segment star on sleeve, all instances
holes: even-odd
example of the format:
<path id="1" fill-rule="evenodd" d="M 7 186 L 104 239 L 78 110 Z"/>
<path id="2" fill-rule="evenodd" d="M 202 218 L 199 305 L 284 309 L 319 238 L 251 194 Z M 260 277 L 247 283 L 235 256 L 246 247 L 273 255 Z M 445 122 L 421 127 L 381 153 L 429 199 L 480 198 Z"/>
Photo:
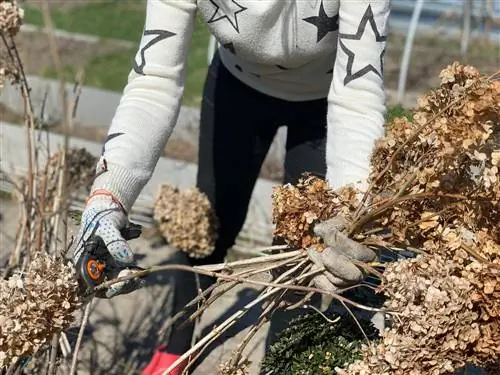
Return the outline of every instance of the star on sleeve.
<path id="1" fill-rule="evenodd" d="M 132 206 L 140 192 L 149 180 L 160 156 L 177 120 L 183 91 L 189 42 L 194 26 L 197 0 L 172 1 L 168 0 L 148 0 L 144 30 L 121 100 L 111 123 L 99 165 L 105 165 L 105 173 L 100 173 L 95 179 L 93 189 L 106 189 L 114 195 L 128 211 Z"/>
<path id="2" fill-rule="evenodd" d="M 382 136 L 386 108 L 383 75 L 383 61 L 386 45 L 388 20 L 390 11 L 390 0 L 355 1 L 349 0 L 340 0 L 339 15 L 339 35 L 337 51 L 328 98 L 327 167 L 327 179 L 334 188 L 352 184 L 363 190 L 367 188 L 367 180 L 370 170 L 370 160 L 375 141 Z"/>
<path id="3" fill-rule="evenodd" d="M 213 23 L 219 21 L 226 20 L 233 28 L 239 34 L 238 14 L 248 9 L 241 5 L 234 0 L 210 0 L 210 1 L 214 7 L 214 11 L 211 17 L 206 23 Z"/>
<path id="4" fill-rule="evenodd" d="M 383 59 L 385 52 L 385 43 L 387 39 L 387 35 L 381 35 L 378 29 L 371 6 L 372 5 L 368 5 L 355 34 L 350 34 L 341 33 L 339 36 L 339 44 L 343 52 L 347 55 L 348 59 L 346 69 L 346 75 L 344 79 L 344 85 L 371 72 L 381 77 L 383 76 Z M 357 44 L 371 44 L 374 51 L 370 54 L 362 53 L 367 51 L 360 50 Z"/>

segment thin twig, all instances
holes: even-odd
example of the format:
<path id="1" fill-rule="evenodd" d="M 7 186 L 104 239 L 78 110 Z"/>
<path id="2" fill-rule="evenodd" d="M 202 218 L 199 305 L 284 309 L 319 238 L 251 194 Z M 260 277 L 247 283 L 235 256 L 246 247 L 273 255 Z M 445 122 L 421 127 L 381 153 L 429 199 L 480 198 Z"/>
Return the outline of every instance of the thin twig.
<path id="1" fill-rule="evenodd" d="M 280 260 L 292 258 L 305 252 L 302 250 L 296 250 L 277 254 L 263 256 L 241 260 L 236 261 L 229 263 L 223 263 L 203 266 L 203 269 L 209 271 L 218 271 L 230 269 L 234 269 L 251 265 L 264 264 L 268 264 L 269 262 L 280 261 Z M 289 247 L 287 246 L 285 249 Z"/>
<path id="2" fill-rule="evenodd" d="M 245 283 L 262 286 L 273 287 L 279 289 L 286 289 L 307 292 L 313 291 L 314 293 L 325 294 L 364 310 L 377 312 L 383 310 L 362 305 L 346 298 L 336 293 L 316 288 L 297 285 L 291 285 L 260 281 L 223 274 L 204 270 L 202 266 L 191 267 L 184 265 L 166 265 L 164 266 L 158 266 L 135 272 L 132 274 L 104 282 L 93 289 L 92 293 L 105 289 L 114 284 L 121 281 L 131 280 L 135 278 L 145 277 L 145 276 L 156 272 L 170 270 L 177 270 L 189 272 L 195 272 L 204 275 L 231 281 L 236 281 L 240 283 Z"/>
<path id="3" fill-rule="evenodd" d="M 270 303 L 261 314 L 258 319 L 256 324 L 254 324 L 233 352 L 229 364 L 230 368 L 236 367 L 237 368 L 240 363 L 241 358 L 244 350 L 249 343 L 255 335 L 261 328 L 270 318 L 274 313 L 280 306 L 280 304 L 276 302 L 281 299 L 280 296 L 277 300 L 270 302 Z M 287 292 L 283 292 L 282 297 L 285 293 Z"/>
<path id="4" fill-rule="evenodd" d="M 196 352 L 215 336 L 218 336 L 225 331 L 231 326 L 240 318 L 248 312 L 251 308 L 273 296 L 275 294 L 279 292 L 283 288 L 272 288 L 269 292 L 265 293 L 261 293 L 261 295 L 245 305 L 244 307 L 236 312 L 230 317 L 225 321 L 215 328 L 207 335 L 185 353 L 178 358 L 173 364 L 162 373 L 162 375 L 167 375 L 181 363 L 187 358 L 191 355 Z M 318 271 L 314 271 L 309 275 L 304 275 L 304 278 L 318 273 Z"/>
<path id="5" fill-rule="evenodd" d="M 338 316 L 334 319 L 333 320 L 329 318 L 322 312 L 319 309 L 312 305 L 306 305 L 303 307 L 308 308 L 309 308 L 313 310 L 321 316 L 328 322 L 332 324 L 337 323 L 341 318 L 342 317 Z"/>
<path id="6" fill-rule="evenodd" d="M 57 368 L 56 365 L 57 356 L 59 340 L 59 336 L 58 334 L 54 334 L 52 340 L 51 351 L 49 363 L 49 367 L 47 373 L 49 375 L 54 375 Z"/>
<path id="7" fill-rule="evenodd" d="M 85 329 L 89 319 L 93 299 L 91 299 L 86 306 L 84 312 L 81 325 L 75 346 L 75 348 L 73 354 L 71 366 L 70 370 L 69 375 L 74 375 L 76 371 L 76 368 L 78 360 L 78 356 Z"/>
<path id="8" fill-rule="evenodd" d="M 174 316 L 168 319 L 167 321 L 160 330 L 160 336 L 164 334 L 166 330 L 186 314 L 189 307 L 193 306 L 210 294 L 216 288 L 222 287 L 222 289 L 215 294 L 210 296 L 205 302 L 204 308 L 209 306 L 219 297 L 235 287 L 240 282 L 234 281 L 230 282 L 222 281 L 218 281 L 206 289 L 199 295 L 192 300 L 179 312 Z M 265 272 L 271 271 L 273 269 L 281 267 L 301 258 L 298 255 L 297 257 L 277 263 L 261 269 L 253 270 L 246 270 L 235 274 L 232 276 L 248 277 Z M 227 285 L 223 285 L 224 282 Z"/>
<path id="9" fill-rule="evenodd" d="M 365 262 L 354 259 L 350 259 L 353 264 L 366 271 L 367 273 L 372 274 L 380 278 L 382 278 L 382 274 L 376 270 L 373 266 Z"/>
<path id="10" fill-rule="evenodd" d="M 316 293 L 313 292 L 308 292 L 306 295 L 297 302 L 293 304 L 286 307 L 285 310 L 294 310 L 294 309 L 302 307 L 306 305 L 307 301 L 309 301 L 311 297 Z"/>
<path id="11" fill-rule="evenodd" d="M 379 202 L 380 206 L 359 218 L 358 220 L 353 222 L 349 231 L 349 235 L 352 235 L 356 230 L 380 215 L 387 210 L 394 207 L 397 204 L 410 200 L 434 199 L 445 198 L 456 200 L 475 201 L 494 201 L 494 198 L 474 196 L 466 196 L 459 194 L 447 194 L 425 193 L 420 193 L 416 194 L 413 194 L 397 197 Z"/>
<path id="12" fill-rule="evenodd" d="M 407 145 L 415 139 L 419 135 L 421 131 L 442 115 L 449 109 L 454 105 L 466 97 L 468 93 L 468 91 L 453 100 L 435 114 L 416 129 L 413 132 L 392 154 L 390 159 L 387 164 L 384 168 L 371 182 L 368 188 L 364 194 L 358 208 L 355 213 L 354 217 L 353 222 L 359 221 L 360 218 L 366 211 L 364 204 L 370 195 L 371 192 L 374 187 L 380 180 L 389 170 L 392 166 L 397 155 L 404 150 L 405 150 Z M 348 231 L 351 233 L 354 231 L 352 229 Z"/>
<path id="13" fill-rule="evenodd" d="M 350 308 L 342 301 L 340 301 L 340 302 L 348 312 L 351 316 L 363 335 L 366 341 L 368 342 L 370 341 L 367 335 L 363 329 L 361 325 L 356 317 Z"/>
<path id="14" fill-rule="evenodd" d="M 59 181 L 58 192 L 56 199 L 60 199 L 61 202 L 67 202 L 68 196 L 67 182 L 68 180 L 67 156 L 69 147 L 69 137 L 72 126 L 72 119 L 73 110 L 70 111 L 70 105 L 67 96 L 66 84 L 63 67 L 54 33 L 54 29 L 49 7 L 48 0 L 42 1 L 42 13 L 48 38 L 49 48 L 58 78 L 60 85 L 60 95 L 63 114 L 64 142 L 62 157 L 62 167 Z M 67 243 L 67 210 L 63 210 L 56 221 L 56 229 L 61 220 L 64 226 L 62 233 L 63 237 L 62 240 L 63 244 Z M 54 243 L 56 245 L 57 239 Z"/>

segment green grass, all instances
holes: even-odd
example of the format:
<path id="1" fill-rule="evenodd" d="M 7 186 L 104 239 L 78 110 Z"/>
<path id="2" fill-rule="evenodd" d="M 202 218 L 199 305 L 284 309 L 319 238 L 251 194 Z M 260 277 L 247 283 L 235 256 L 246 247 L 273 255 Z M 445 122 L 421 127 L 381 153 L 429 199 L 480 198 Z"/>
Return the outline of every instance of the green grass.
<path id="1" fill-rule="evenodd" d="M 125 40 L 138 43 L 142 33 L 145 17 L 145 4 L 144 0 L 128 1 L 119 1 L 115 0 L 53 10 L 51 15 L 56 28 L 71 32 L 93 35 L 103 38 L 112 38 Z M 122 92 L 136 52 L 135 48 L 115 53 L 97 56 L 84 64 L 85 84 L 93 87 Z M 207 51 L 209 34 L 204 24 L 197 20 L 190 46 L 190 53 L 188 59 L 188 70 L 183 101 L 183 105 L 199 106 L 201 99 L 201 93 L 207 70 Z M 25 10 L 25 23 L 40 26 L 44 25 L 42 14 L 39 9 L 28 6 Z M 77 69 L 68 65 L 65 69 L 66 77 L 70 80 L 74 78 Z M 55 71 L 46 69 L 44 76 L 55 77 Z"/>
<path id="2" fill-rule="evenodd" d="M 60 9 L 55 8 L 51 13 L 53 23 L 56 28 L 72 32 L 85 34 L 96 35 L 105 38 L 116 38 L 135 42 L 139 41 L 143 28 L 145 17 L 145 1 L 141 0 L 131 1 L 109 1 L 94 3 L 82 6 L 66 7 Z M 28 7 L 25 10 L 25 23 L 32 24 L 40 26 L 44 25 L 42 14 L 38 8 Z"/>
<path id="3" fill-rule="evenodd" d="M 387 123 L 388 123 L 392 122 L 395 118 L 400 117 L 405 117 L 410 121 L 414 120 L 411 111 L 399 105 L 395 105 L 397 106 L 392 106 L 388 108 L 387 113 L 386 119 Z"/>

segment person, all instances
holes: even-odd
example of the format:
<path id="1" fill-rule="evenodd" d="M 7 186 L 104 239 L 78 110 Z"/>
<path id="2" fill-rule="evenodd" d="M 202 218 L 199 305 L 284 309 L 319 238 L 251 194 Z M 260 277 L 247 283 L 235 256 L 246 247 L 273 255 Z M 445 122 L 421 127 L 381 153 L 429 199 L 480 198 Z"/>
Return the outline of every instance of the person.
<path id="1" fill-rule="evenodd" d="M 149 180 L 177 120 L 184 88 L 190 41 L 197 12 L 220 44 L 209 68 L 204 87 L 201 109 L 197 182 L 197 186 L 209 199 L 219 220 L 219 235 L 213 254 L 203 259 L 187 259 L 193 265 L 222 262 L 244 223 L 250 198 L 262 164 L 278 128 L 287 126 L 286 152 L 283 183 L 295 183 L 305 171 L 326 179 L 334 189 L 350 184 L 366 190 L 370 156 L 375 142 L 382 135 L 386 109 L 383 76 L 383 61 L 387 37 L 390 0 L 380 0 L 148 0 L 144 30 L 123 95 L 110 126 L 96 170 L 96 176 L 84 211 L 72 259 L 78 262 L 84 243 L 92 236 L 102 237 L 114 262 L 121 268 L 120 275 L 132 272 L 135 265 L 134 255 L 120 231 L 128 224 L 127 215 L 142 189 Z M 318 286 L 333 289 L 359 281 L 362 275 L 349 259 L 371 260 L 375 256 L 372 251 L 340 235 L 337 224 L 325 222 L 318 229 L 331 246 L 321 254 L 308 250 L 314 262 L 325 266 L 327 272 L 315 279 Z M 190 347 L 193 327 L 175 328 L 166 348 L 156 353 L 142 374 L 160 373 Z M 140 287 L 140 281 L 132 280 L 114 285 L 106 293 L 107 297 L 128 293 Z M 191 292 L 184 282 L 181 293 L 176 293 L 176 310 L 197 294 L 194 282 Z M 204 277 L 202 289 L 214 281 Z M 173 372 L 180 375 L 182 365 Z"/>

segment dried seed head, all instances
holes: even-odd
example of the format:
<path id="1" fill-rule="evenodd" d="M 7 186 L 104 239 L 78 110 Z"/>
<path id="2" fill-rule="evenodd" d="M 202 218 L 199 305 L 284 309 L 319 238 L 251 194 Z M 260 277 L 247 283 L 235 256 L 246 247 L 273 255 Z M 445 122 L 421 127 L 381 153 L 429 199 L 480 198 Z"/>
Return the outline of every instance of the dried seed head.
<path id="1" fill-rule="evenodd" d="M 61 260 L 42 252 L 34 252 L 26 272 L 12 275 L 8 280 L 2 279 L 0 283 L 0 368 L 17 362 L 20 357 L 34 355 L 40 348 L 51 340 L 53 335 L 67 329 L 74 320 L 74 312 L 81 307 L 81 302 L 78 296 L 78 287 L 74 269 L 70 264 L 66 264 Z"/>
<path id="2" fill-rule="evenodd" d="M 377 143 L 371 162 L 372 168 L 370 179 L 374 187 L 367 200 L 369 204 L 353 236 L 356 240 L 390 246 L 407 246 L 423 250 L 427 254 L 414 259 L 395 262 L 384 270 L 383 290 L 388 299 L 385 308 L 397 314 L 390 328 L 384 332 L 380 342 L 365 346 L 362 352 L 363 358 L 338 373 L 346 375 L 378 374 L 415 375 L 452 373 L 467 363 L 473 363 L 481 367 L 498 365 L 500 353 L 500 181 L 498 174 L 500 135 L 500 82 L 481 75 L 475 68 L 455 63 L 443 70 L 441 76 L 442 84 L 421 99 L 411 121 L 405 117 L 395 119 L 387 127 L 387 135 Z M 349 219 L 351 212 L 344 208 L 355 204 L 351 195 L 338 193 L 335 197 L 325 184 L 313 179 L 305 179 L 296 186 L 284 186 L 276 189 L 273 196 L 273 215 L 277 235 L 283 236 L 291 244 L 304 247 L 320 241 L 311 235 L 311 224 L 339 213 Z M 380 234 L 380 228 L 389 229 Z"/>
<path id="3" fill-rule="evenodd" d="M 305 248 L 315 245 L 321 250 L 322 242 L 313 232 L 313 227 L 315 223 L 331 218 L 339 214 L 347 215 L 348 211 L 346 207 L 356 205 L 356 195 L 352 189 L 344 189 L 339 192 L 334 190 L 323 180 L 314 176 L 304 175 L 295 187 L 290 184 L 282 186 L 275 187 L 273 191 L 273 221 L 276 225 L 274 235 L 282 238 L 290 245 L 294 247 Z M 349 205 L 341 204 L 348 201 Z"/>
<path id="4" fill-rule="evenodd" d="M 212 253 L 214 249 L 217 236 L 218 225 L 216 216 L 207 197 L 196 188 L 181 190 L 165 184 L 160 187 L 154 205 L 154 219 L 159 227 L 159 231 L 172 246 L 185 252 L 191 257 L 196 258 L 202 258 L 206 257 Z"/>
<path id="5" fill-rule="evenodd" d="M 0 0 L 0 32 L 14 36 L 17 34 L 22 24 L 23 19 L 24 15 L 24 10 L 18 6 L 17 0 Z"/>
<path id="6" fill-rule="evenodd" d="M 65 163 L 68 173 L 68 178 L 67 185 L 70 190 L 75 191 L 79 191 L 81 190 L 87 193 L 90 191 L 95 174 L 95 169 L 98 158 L 91 154 L 84 148 L 70 148 L 67 153 Z M 59 151 L 52 155 L 48 163 L 49 174 L 57 175 L 57 173 L 62 163 L 63 152 Z"/>

